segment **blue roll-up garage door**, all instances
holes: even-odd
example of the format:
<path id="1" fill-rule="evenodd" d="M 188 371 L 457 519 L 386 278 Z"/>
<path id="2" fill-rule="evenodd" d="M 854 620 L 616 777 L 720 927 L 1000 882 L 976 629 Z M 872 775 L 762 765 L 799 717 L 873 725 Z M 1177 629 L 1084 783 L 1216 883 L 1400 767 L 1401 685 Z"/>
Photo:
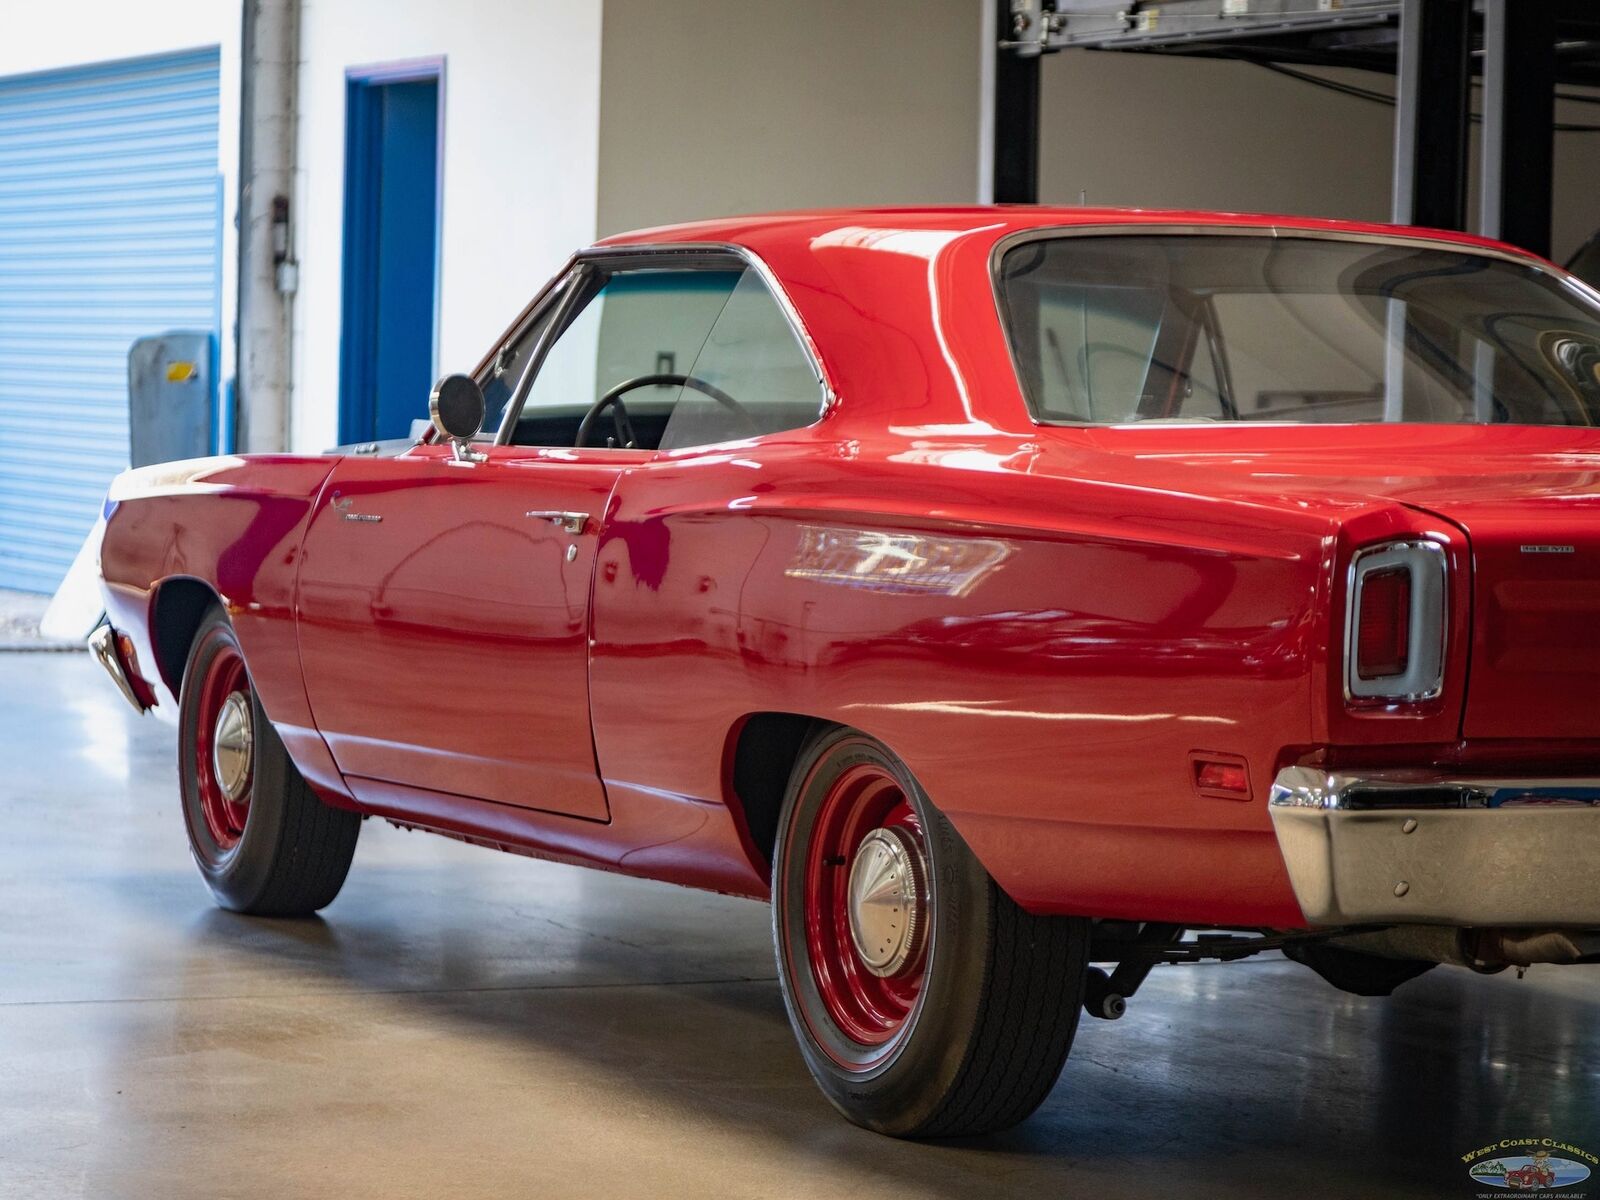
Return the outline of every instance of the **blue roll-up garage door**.
<path id="1" fill-rule="evenodd" d="M 0 586 L 48 592 L 56 587 L 97 517 L 108 482 L 128 462 L 127 352 L 135 338 L 176 328 L 216 331 L 219 324 L 220 183 L 218 169 L 219 57 L 214 49 L 0 79 Z"/>

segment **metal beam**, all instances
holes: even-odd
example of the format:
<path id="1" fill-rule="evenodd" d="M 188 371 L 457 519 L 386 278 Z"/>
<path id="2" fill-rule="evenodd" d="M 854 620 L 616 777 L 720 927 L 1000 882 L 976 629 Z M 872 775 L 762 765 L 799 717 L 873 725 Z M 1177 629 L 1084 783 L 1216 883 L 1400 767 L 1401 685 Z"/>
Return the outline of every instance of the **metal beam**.
<path id="1" fill-rule="evenodd" d="M 1484 14 L 1483 123 L 1479 230 L 1486 236 L 1502 239 L 1543 255 L 1550 254 L 1551 242 L 1556 66 L 1556 5 L 1550 0 L 1486 0 Z"/>
<path id="2" fill-rule="evenodd" d="M 1009 0 L 999 0 L 995 5 L 997 15 L 993 67 L 993 161 L 992 172 L 993 200 L 998 203 L 1038 203 L 1038 170 L 1040 150 L 1040 56 L 1023 56 L 1000 44 L 1012 42 L 1016 35 L 1012 6 Z"/>
<path id="3" fill-rule="evenodd" d="M 1392 218 L 1396 222 L 1465 231 L 1467 227 L 1467 194 L 1471 0 L 1402 0 L 1398 66 Z"/>

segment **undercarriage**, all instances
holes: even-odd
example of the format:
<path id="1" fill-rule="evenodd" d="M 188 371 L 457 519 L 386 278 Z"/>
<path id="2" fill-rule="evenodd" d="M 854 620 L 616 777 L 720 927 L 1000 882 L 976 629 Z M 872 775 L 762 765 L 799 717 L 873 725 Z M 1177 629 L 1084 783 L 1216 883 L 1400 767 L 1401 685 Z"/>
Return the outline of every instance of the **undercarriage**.
<path id="1" fill-rule="evenodd" d="M 1156 966 L 1235 961 L 1274 951 L 1313 970 L 1335 988 L 1361 996 L 1383 996 L 1438 965 L 1461 966 L 1486 975 L 1514 968 L 1521 974 L 1531 965 L 1600 963 L 1600 931 L 1559 928 L 1472 928 L 1426 925 L 1349 926 L 1308 930 L 1210 930 L 1156 922 L 1096 921 L 1088 953 L 1092 963 L 1112 965 L 1090 967 L 1083 1000 L 1087 1014 L 1110 1021 L 1126 1014 L 1128 1002 Z"/>

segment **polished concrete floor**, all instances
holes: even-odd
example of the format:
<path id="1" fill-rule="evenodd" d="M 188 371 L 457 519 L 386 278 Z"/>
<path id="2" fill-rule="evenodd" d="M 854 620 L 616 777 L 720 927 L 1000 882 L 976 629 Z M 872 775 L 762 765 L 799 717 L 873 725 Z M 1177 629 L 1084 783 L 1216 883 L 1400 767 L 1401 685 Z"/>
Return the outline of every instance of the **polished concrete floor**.
<path id="1" fill-rule="evenodd" d="M 84 654 L 0 654 L 0 1198 L 395 1197 L 1171 1197 L 1475 1195 L 1460 1156 L 1504 1137 L 1550 1136 L 1600 1152 L 1600 969 L 1541 968 L 1522 981 L 1440 969 L 1386 1001 L 1349 998 L 1285 961 L 1161 969 L 1118 1024 L 1086 1021 L 1060 1085 L 1033 1120 L 1003 1136 L 957 1144 L 901 1144 L 851 1128 L 814 1091 L 791 1040 L 772 973 L 763 906 L 497 854 L 368 821 L 346 889 L 321 920 L 262 922 L 215 910 L 189 861 L 176 810 L 173 730 L 130 712 Z"/>

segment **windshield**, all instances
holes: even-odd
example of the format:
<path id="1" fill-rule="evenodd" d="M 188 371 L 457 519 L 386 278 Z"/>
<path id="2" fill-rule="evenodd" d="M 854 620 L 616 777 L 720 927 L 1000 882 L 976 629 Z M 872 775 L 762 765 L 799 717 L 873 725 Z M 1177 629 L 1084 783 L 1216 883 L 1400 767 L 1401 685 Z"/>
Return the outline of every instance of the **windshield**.
<path id="1" fill-rule="evenodd" d="M 1534 266 L 1441 245 L 1225 234 L 1051 237 L 1014 246 L 1000 259 L 998 283 L 1001 313 L 1026 397 L 1037 420 L 1060 423 L 1118 423 L 1151 420 L 1347 423 L 1399 422 L 1588 425 L 1600 424 L 1600 310 L 1559 278 Z"/>

